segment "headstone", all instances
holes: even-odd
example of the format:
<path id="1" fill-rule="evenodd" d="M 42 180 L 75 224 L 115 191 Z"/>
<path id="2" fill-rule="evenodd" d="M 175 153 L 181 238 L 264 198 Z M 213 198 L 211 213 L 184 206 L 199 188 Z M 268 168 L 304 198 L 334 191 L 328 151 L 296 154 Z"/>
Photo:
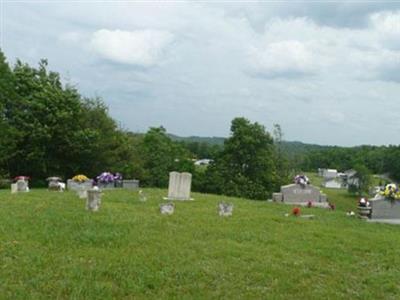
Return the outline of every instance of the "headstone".
<path id="1" fill-rule="evenodd" d="M 18 191 L 17 183 L 12 183 L 11 186 L 11 193 L 17 193 Z"/>
<path id="2" fill-rule="evenodd" d="M 82 187 L 82 188 L 76 191 L 79 198 L 82 199 L 86 199 L 87 197 L 87 191 L 89 190 L 84 187 Z"/>
<path id="3" fill-rule="evenodd" d="M 98 183 L 99 188 L 104 189 L 111 189 L 115 188 L 115 183 L 113 182 L 100 183 L 102 182 Z"/>
<path id="4" fill-rule="evenodd" d="M 145 202 L 147 201 L 147 197 L 143 191 L 141 190 L 139 190 L 139 199 L 141 202 Z"/>
<path id="5" fill-rule="evenodd" d="M 294 205 L 307 206 L 311 203 L 313 207 L 329 208 L 329 205 L 327 197 L 325 194 L 321 193 L 320 189 L 312 185 L 289 184 L 281 187 L 280 193 L 273 193 L 273 200 L 277 202 Z"/>
<path id="6" fill-rule="evenodd" d="M 68 179 L 67 182 L 67 188 L 68 190 L 77 191 L 83 188 L 84 186 L 87 190 L 88 189 L 92 188 L 93 182 L 93 180 L 89 180 L 82 182 L 78 182 L 71 179 Z"/>
<path id="7" fill-rule="evenodd" d="M 29 191 L 28 182 L 25 180 L 21 180 L 21 179 L 16 182 L 17 188 L 17 192 L 27 192 Z"/>
<path id="8" fill-rule="evenodd" d="M 272 200 L 276 202 L 280 202 L 283 201 L 283 197 L 282 193 L 273 193 L 272 196 Z"/>
<path id="9" fill-rule="evenodd" d="M 139 180 L 123 180 L 122 183 L 122 187 L 128 189 L 134 189 L 139 188 Z"/>
<path id="10" fill-rule="evenodd" d="M 232 216 L 233 210 L 233 204 L 230 204 L 222 202 L 218 204 L 218 210 L 219 216 Z"/>
<path id="11" fill-rule="evenodd" d="M 379 195 L 378 194 L 375 198 L 370 200 L 371 208 L 371 219 L 400 219 L 400 201 L 398 200 L 391 200 Z"/>
<path id="12" fill-rule="evenodd" d="M 169 203 L 167 204 L 161 204 L 160 206 L 160 210 L 161 214 L 172 215 L 174 212 L 175 205 L 173 203 Z"/>
<path id="13" fill-rule="evenodd" d="M 58 181 L 49 181 L 48 186 L 48 190 L 51 191 L 62 191 L 62 186 L 60 182 Z"/>
<path id="14" fill-rule="evenodd" d="M 301 202 L 308 203 L 309 201 L 314 202 L 326 202 L 326 197 L 324 197 L 319 189 L 311 185 L 302 186 L 298 184 L 289 184 L 291 185 L 281 186 L 281 190 L 283 202 L 290 203 L 297 203 Z"/>
<path id="15" fill-rule="evenodd" d="M 170 200 L 192 200 L 190 197 L 191 187 L 191 183 L 192 175 L 189 173 L 183 172 L 185 173 L 171 172 L 169 176 L 169 184 L 168 195 L 167 199 Z"/>
<path id="16" fill-rule="evenodd" d="M 90 189 L 92 190 L 87 190 L 87 204 L 86 206 L 87 210 L 92 211 L 98 211 L 100 207 L 101 203 L 101 197 L 102 193 L 100 190 L 96 189 Z"/>

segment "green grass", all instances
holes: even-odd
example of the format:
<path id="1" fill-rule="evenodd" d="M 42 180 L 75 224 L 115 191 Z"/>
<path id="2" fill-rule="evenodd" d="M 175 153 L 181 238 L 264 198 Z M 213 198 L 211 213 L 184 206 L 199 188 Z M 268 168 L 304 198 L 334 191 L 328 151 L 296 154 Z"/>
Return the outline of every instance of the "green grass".
<path id="1" fill-rule="evenodd" d="M 144 299 L 322 299 L 397 299 L 400 292 L 400 226 L 365 223 L 357 219 L 346 217 L 344 211 L 356 201 L 340 193 L 329 195 L 337 203 L 338 211 L 331 211 L 314 208 L 302 208 L 303 213 L 317 215 L 313 220 L 283 216 L 292 209 L 286 205 L 194 193 L 195 202 L 176 202 L 176 213 L 171 216 L 160 215 L 159 206 L 167 191 L 147 188 L 148 202 L 141 203 L 136 192 L 126 190 L 106 191 L 103 198 L 101 210 L 95 214 L 85 211 L 85 203 L 70 192 L 62 193 L 34 190 L 29 193 L 12 195 L 7 191 L 0 191 L 0 299 Z M 235 203 L 233 217 L 222 218 L 217 215 L 217 203 L 222 200 Z"/>

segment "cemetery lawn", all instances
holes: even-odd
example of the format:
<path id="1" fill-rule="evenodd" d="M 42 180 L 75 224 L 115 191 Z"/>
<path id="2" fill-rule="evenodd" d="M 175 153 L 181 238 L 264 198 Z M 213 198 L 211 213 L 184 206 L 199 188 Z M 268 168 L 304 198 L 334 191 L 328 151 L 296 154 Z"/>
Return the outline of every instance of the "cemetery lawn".
<path id="1" fill-rule="evenodd" d="M 11 195 L 9 190 L 0 190 L 0 299 L 145 299 L 238 299 L 398 299 L 400 292 L 400 226 L 368 223 L 345 215 L 346 210 L 355 208 L 356 200 L 341 191 L 329 190 L 331 200 L 337 204 L 337 211 L 302 208 L 303 214 L 315 214 L 315 220 L 284 216 L 292 207 L 279 204 L 193 193 L 194 202 L 176 202 L 176 213 L 171 216 L 159 215 L 159 205 L 167 190 L 144 189 L 149 199 L 144 203 L 140 202 L 136 191 L 118 190 L 105 192 L 99 213 L 90 213 L 85 210 L 85 203 L 70 192 L 63 193 L 34 190 L 29 193 Z M 234 203 L 233 217 L 222 218 L 217 215 L 217 203 L 221 200 Z"/>

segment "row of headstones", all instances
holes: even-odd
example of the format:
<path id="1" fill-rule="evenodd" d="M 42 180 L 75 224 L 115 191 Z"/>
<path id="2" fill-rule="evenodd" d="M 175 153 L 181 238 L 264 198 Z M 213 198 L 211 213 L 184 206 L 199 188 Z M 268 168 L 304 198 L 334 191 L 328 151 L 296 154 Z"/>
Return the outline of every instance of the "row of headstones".
<path id="1" fill-rule="evenodd" d="M 233 204 L 221 202 L 221 203 L 218 204 L 218 212 L 219 216 L 232 216 L 233 210 Z M 168 203 L 166 204 L 161 204 L 160 207 L 160 213 L 163 214 L 167 215 L 171 215 L 173 214 L 175 210 L 175 206 L 174 203 Z"/>
<path id="2" fill-rule="evenodd" d="M 139 180 L 122 180 L 121 185 L 121 186 L 115 184 L 114 182 L 110 183 L 100 183 L 98 184 L 99 188 L 104 189 L 112 189 L 118 187 L 129 189 L 135 189 L 139 187 Z M 77 182 L 71 179 L 70 179 L 68 180 L 67 181 L 67 187 L 69 190 L 73 190 L 75 191 L 79 190 L 83 188 L 90 189 L 93 185 L 93 180 L 89 180 L 84 182 Z"/>
<path id="3" fill-rule="evenodd" d="M 91 189 L 93 185 L 93 181 L 91 180 L 85 182 L 79 183 L 69 179 L 67 182 L 67 186 L 69 190 L 77 191 L 83 190 L 87 190 Z M 20 179 L 16 182 L 11 184 L 11 193 L 24 192 L 29 192 L 28 181 Z M 139 180 L 123 180 L 121 188 L 131 189 L 135 189 L 139 187 Z M 65 188 L 65 184 L 61 182 L 50 181 L 48 186 L 49 190 L 54 191 L 63 191 Z M 110 185 L 100 185 L 100 188 L 114 188 L 114 185 L 108 184 Z"/>

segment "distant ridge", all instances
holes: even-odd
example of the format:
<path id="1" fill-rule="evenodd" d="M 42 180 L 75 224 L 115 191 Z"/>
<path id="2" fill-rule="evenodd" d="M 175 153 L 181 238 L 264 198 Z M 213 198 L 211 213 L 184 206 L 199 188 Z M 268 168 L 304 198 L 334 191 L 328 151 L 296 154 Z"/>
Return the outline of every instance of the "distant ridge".
<path id="1" fill-rule="evenodd" d="M 168 134 L 171 139 L 175 141 L 182 141 L 188 143 L 196 142 L 201 143 L 206 143 L 212 145 L 223 145 L 226 138 L 222 137 L 204 137 L 196 136 L 182 137 L 172 134 Z"/>
<path id="2" fill-rule="evenodd" d="M 321 150 L 333 147 L 331 146 L 325 146 L 314 144 L 309 144 L 297 141 L 283 141 L 282 146 L 283 150 L 290 156 L 298 155 L 299 154 L 303 154 L 315 150 Z M 226 138 L 222 137 L 205 137 L 195 136 L 183 137 L 168 133 L 170 138 L 175 141 L 182 141 L 186 143 L 191 143 L 195 142 L 202 143 L 206 143 L 212 145 L 223 145 Z"/>

